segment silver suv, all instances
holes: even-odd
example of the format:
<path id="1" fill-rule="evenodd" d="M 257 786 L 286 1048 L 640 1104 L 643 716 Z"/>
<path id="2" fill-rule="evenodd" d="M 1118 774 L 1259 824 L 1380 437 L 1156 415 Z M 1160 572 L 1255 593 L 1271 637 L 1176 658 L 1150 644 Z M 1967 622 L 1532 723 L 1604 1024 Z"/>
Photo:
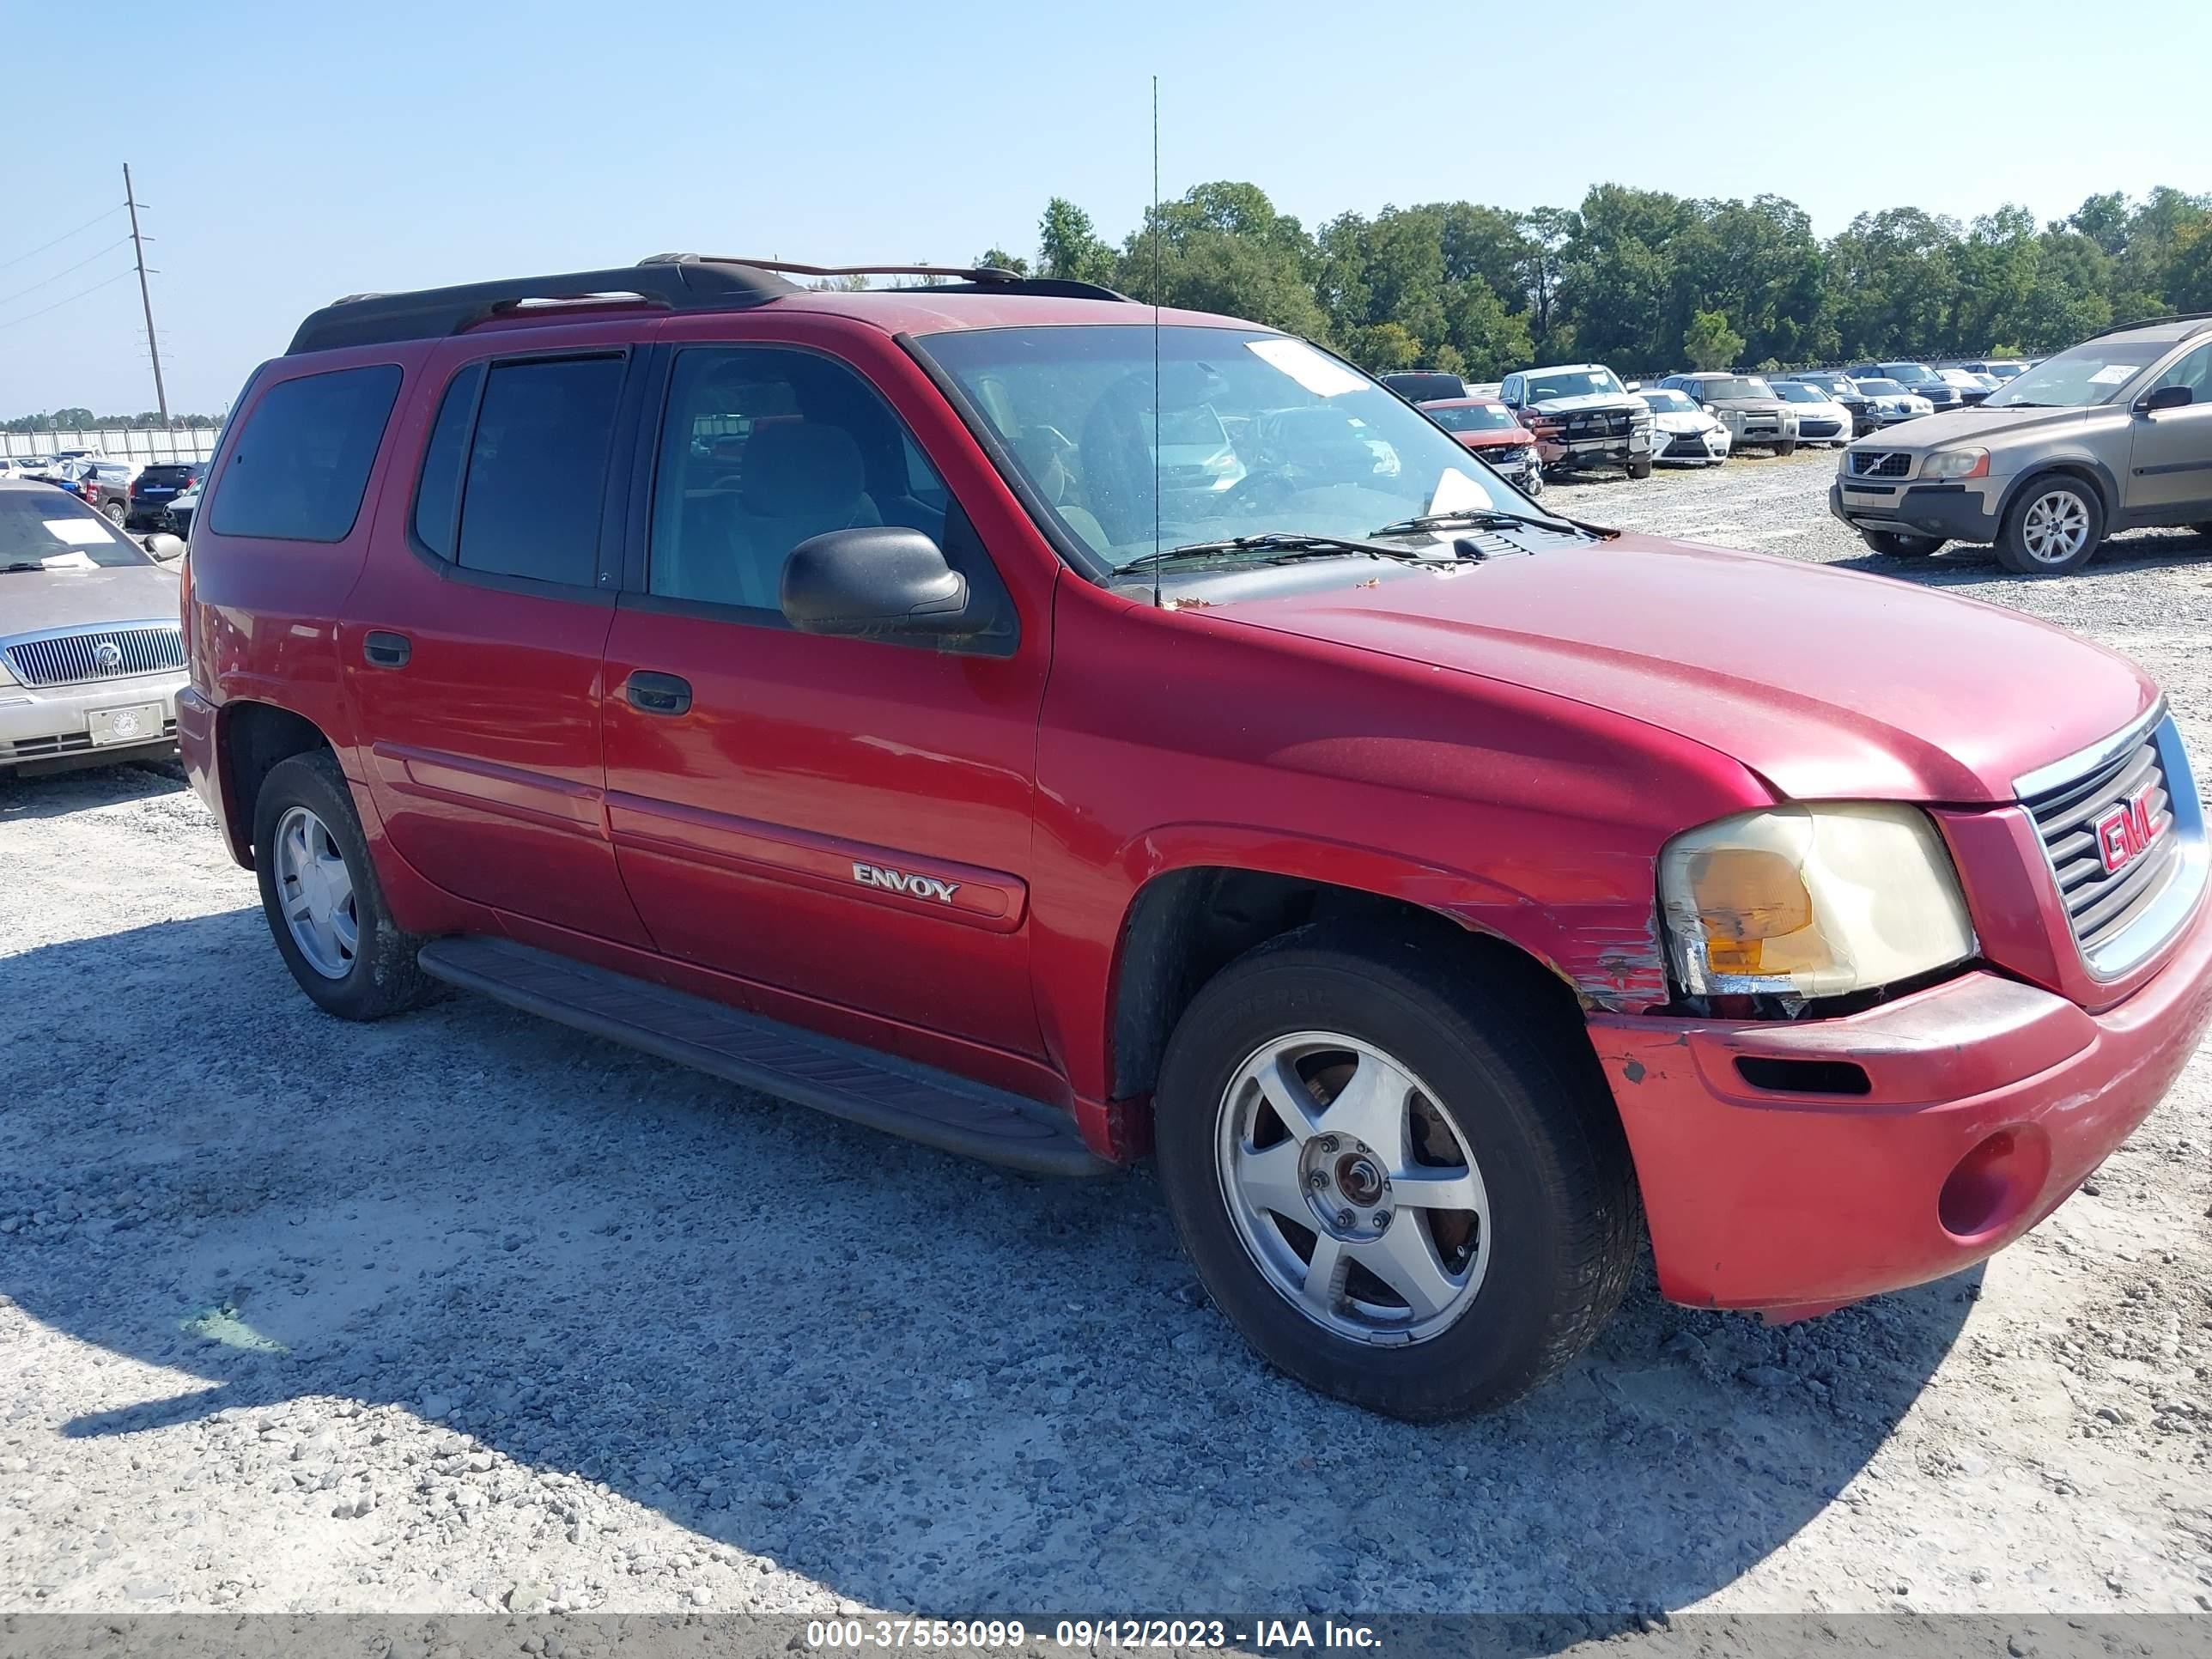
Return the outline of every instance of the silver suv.
<path id="1" fill-rule="evenodd" d="M 1926 556 L 1950 540 L 1992 544 L 2003 567 L 2023 575 L 2063 574 L 2081 567 L 2109 532 L 2153 526 L 2190 526 L 2212 536 L 2212 313 L 2117 327 L 2035 365 L 1975 405 L 1857 440 L 1844 451 L 1830 495 L 1831 512 L 1856 530 L 1876 552 L 1899 557 Z"/>

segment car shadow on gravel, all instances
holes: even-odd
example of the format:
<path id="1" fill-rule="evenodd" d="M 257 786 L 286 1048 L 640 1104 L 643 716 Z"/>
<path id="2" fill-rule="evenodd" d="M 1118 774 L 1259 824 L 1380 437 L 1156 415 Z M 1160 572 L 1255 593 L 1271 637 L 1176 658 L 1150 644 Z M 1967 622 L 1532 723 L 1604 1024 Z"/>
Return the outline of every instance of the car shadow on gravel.
<path id="1" fill-rule="evenodd" d="M 0 771 L 0 820 L 58 817 L 90 808 L 182 793 L 188 787 L 181 765 L 173 761 L 155 760 L 25 775 Z"/>
<path id="2" fill-rule="evenodd" d="M 191 1464 L 199 1482 L 330 1525 L 334 1492 L 297 1482 L 287 1442 L 255 1437 L 267 1417 L 314 1414 L 340 1506 L 374 1493 L 362 1540 L 434 1563 L 483 1548 L 446 1471 L 401 1460 L 337 1402 L 395 1403 L 527 1467 L 586 1478 L 710 1540 L 767 1557 L 868 1607 L 1037 1612 L 1472 1610 L 1630 1613 L 1678 1607 L 1724 1587 L 1822 1513 L 1882 1444 L 1954 1342 L 1978 1285 L 1974 1273 L 1782 1329 L 1659 1303 L 1647 1270 L 1600 1343 L 1547 1389 L 1493 1418 L 1423 1427 L 1382 1420 L 1313 1395 L 1259 1364 L 1195 1289 L 1147 1174 L 1066 1184 L 1016 1176 L 855 1129 L 466 997 L 370 1027 L 317 1014 L 285 977 L 255 910 L 240 909 L 12 956 L 0 1009 L 0 1291 L 33 1321 L 151 1368 L 107 1362 L 92 1399 L 18 1370 L 16 1438 L 142 1437 L 149 1468 Z M 518 1576 L 626 1586 L 597 1529 L 616 1519 L 605 1498 L 563 1485 L 540 1519 L 486 1597 Z M 93 981 L 130 991 L 86 1004 Z"/>
<path id="3" fill-rule="evenodd" d="M 2186 531 L 2156 529 L 2120 533 L 2104 544 L 2087 564 L 2068 575 L 2047 578 L 2022 577 L 2003 568 L 1989 546 L 1952 544 L 1930 558 L 1899 558 L 1872 553 L 1833 562 L 1834 568 L 1872 572 L 1931 586 L 1959 586 L 1990 582 L 2093 583 L 2134 577 L 2147 571 L 2187 565 L 2202 566 L 2212 576 L 2212 538 Z"/>

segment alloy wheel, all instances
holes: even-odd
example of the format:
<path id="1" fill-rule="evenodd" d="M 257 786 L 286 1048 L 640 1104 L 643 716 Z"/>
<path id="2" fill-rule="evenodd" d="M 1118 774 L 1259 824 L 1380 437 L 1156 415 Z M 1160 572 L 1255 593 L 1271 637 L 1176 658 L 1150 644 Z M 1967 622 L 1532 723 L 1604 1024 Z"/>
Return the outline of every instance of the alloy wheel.
<path id="1" fill-rule="evenodd" d="M 360 945 L 360 919 L 349 869 L 327 825 L 307 807 L 295 805 L 282 816 L 275 837 L 276 886 L 281 909 L 292 941 L 309 966 L 325 979 L 343 980 L 353 968 Z"/>
<path id="2" fill-rule="evenodd" d="M 1387 1053 L 1344 1034 L 1311 1030 L 1271 1040 L 1239 1066 L 1218 1107 L 1215 1156 L 1221 1193 L 1241 1243 L 1272 1288 L 1309 1318 L 1337 1334 L 1374 1346 L 1405 1346 L 1433 1338 L 1465 1313 L 1480 1289 L 1491 1253 L 1490 1207 L 1480 1170 L 1465 1139 L 1425 1084 Z"/>

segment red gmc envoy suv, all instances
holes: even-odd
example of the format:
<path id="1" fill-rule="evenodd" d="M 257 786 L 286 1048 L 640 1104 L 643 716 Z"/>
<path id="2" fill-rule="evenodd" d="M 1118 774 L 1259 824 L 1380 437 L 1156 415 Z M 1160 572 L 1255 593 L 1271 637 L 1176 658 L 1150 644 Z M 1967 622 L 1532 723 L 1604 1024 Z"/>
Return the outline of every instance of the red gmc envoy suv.
<path id="1" fill-rule="evenodd" d="M 1547 514 L 1405 403 L 1332 355 L 1264 327 L 991 270 L 864 293 L 812 291 L 768 262 L 669 256 L 628 268 L 343 301 L 313 314 L 244 390 L 211 465 L 185 569 L 181 749 L 237 860 L 257 871 L 276 948 L 310 999 L 344 1018 L 386 1017 L 450 983 L 867 1125 L 1034 1171 L 1086 1175 L 1152 1154 L 1176 1227 L 1212 1298 L 1267 1358 L 1322 1390 L 1413 1419 L 1498 1406 L 1558 1370 L 1613 1312 L 1647 1233 L 1667 1297 L 1790 1317 L 1951 1273 L 2016 1239 L 2065 1199 L 2161 1097 L 2212 1015 L 2204 826 L 2187 758 L 2155 685 L 2123 658 L 2013 613 L 1869 575 L 1608 531 Z"/>

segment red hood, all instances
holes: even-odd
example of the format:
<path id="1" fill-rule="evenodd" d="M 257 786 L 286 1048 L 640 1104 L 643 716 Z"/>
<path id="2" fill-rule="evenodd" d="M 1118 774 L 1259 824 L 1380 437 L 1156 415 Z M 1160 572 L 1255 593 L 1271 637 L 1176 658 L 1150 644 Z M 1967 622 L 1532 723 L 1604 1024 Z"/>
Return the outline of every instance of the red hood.
<path id="1" fill-rule="evenodd" d="M 1617 711 L 1736 758 L 1789 798 L 1879 799 L 1959 803 L 2012 799 L 2013 779 L 2098 742 L 2148 711 L 2159 694 L 2148 677 L 2121 656 L 2015 612 L 1883 577 L 1728 550 L 1630 535 L 1608 542 L 1461 566 L 1449 575 L 1404 568 L 1376 583 L 1234 603 L 1213 614 L 1240 622 L 1443 666 Z"/>
<path id="2" fill-rule="evenodd" d="M 1534 434 L 1516 425 L 1501 429 L 1453 432 L 1451 435 L 1464 447 L 1473 450 L 1516 445 L 1526 445 L 1534 441 Z"/>

